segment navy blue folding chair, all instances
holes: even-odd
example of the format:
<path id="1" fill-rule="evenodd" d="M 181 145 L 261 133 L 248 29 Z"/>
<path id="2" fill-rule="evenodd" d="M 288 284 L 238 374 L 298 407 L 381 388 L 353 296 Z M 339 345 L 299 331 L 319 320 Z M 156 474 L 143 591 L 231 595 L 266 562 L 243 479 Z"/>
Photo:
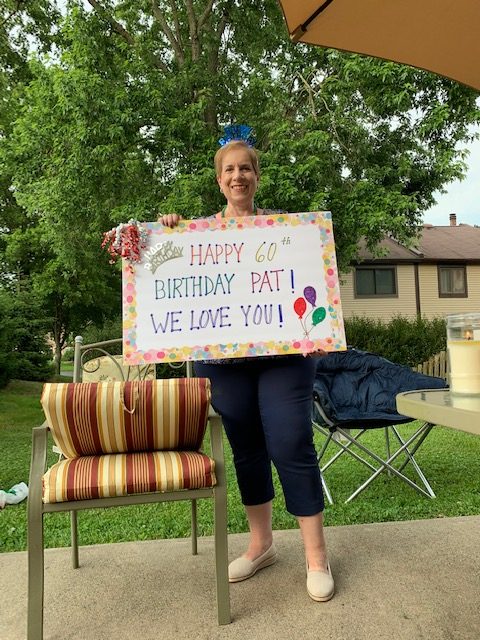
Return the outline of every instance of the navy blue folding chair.
<path id="1" fill-rule="evenodd" d="M 406 436 L 402 434 L 399 425 L 411 423 L 412 419 L 399 414 L 396 410 L 395 398 L 398 393 L 410 390 L 447 387 L 446 382 L 442 379 L 414 372 L 407 367 L 393 363 L 377 355 L 354 349 L 343 352 L 337 352 L 318 358 L 313 401 L 313 428 L 326 437 L 317 456 L 321 470 L 324 490 L 327 500 L 333 505 L 332 495 L 325 478 L 325 472 L 343 455 L 349 455 L 367 467 L 372 474 L 345 501 L 350 502 L 372 483 L 383 471 L 395 476 L 426 497 L 434 498 L 435 494 L 419 465 L 415 455 L 434 425 L 430 423 L 424 423 Z M 359 441 L 369 429 L 383 429 L 385 437 L 385 455 Z M 325 454 L 330 445 L 340 448 L 328 461 L 324 462 Z M 409 463 L 416 475 L 416 482 L 405 475 L 404 470 Z"/>

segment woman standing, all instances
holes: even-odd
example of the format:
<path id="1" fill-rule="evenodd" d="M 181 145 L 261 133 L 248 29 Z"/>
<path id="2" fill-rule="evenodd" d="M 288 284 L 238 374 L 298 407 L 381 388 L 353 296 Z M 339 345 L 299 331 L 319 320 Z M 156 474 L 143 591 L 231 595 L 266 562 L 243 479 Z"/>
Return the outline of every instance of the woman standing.
<path id="1" fill-rule="evenodd" d="M 334 583 L 327 556 L 323 525 L 324 502 L 320 474 L 313 442 L 311 419 L 312 394 L 315 371 L 315 357 L 305 357 L 301 355 L 279 356 L 220 360 L 194 363 L 196 376 L 210 378 L 212 386 L 212 405 L 221 416 L 232 449 L 237 478 L 250 529 L 249 545 L 244 554 L 229 564 L 229 581 L 236 582 L 250 578 L 259 570 L 277 562 L 277 553 L 273 542 L 272 525 L 272 501 L 274 496 L 271 463 L 276 467 L 285 497 L 287 510 L 297 517 L 305 549 L 308 593 L 314 601 L 327 601 L 334 595 Z M 226 205 L 216 217 L 263 215 L 265 211 L 256 207 L 254 199 L 260 177 L 258 158 L 255 150 L 243 140 L 233 140 L 221 147 L 214 158 L 218 185 L 226 200 Z M 159 218 L 164 225 L 174 227 L 181 218 L 174 213 Z"/>

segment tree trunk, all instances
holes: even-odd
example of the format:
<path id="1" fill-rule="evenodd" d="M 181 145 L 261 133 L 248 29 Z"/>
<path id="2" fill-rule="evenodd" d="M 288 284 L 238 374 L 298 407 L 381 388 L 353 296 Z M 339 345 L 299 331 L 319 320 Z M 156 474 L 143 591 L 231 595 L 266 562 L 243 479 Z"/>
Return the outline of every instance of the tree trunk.
<path id="1" fill-rule="evenodd" d="M 213 79 L 217 78 L 219 63 L 219 55 L 221 44 L 221 39 L 228 23 L 226 15 L 223 15 L 220 20 L 215 32 L 215 40 L 207 49 L 207 54 L 208 58 L 207 62 L 209 75 Z M 216 89 L 212 91 L 208 98 L 205 113 L 205 121 L 211 133 L 216 133 L 218 129 L 218 117 L 217 106 Z M 216 80 L 212 80 L 213 84 L 212 89 Z"/>
<path id="2" fill-rule="evenodd" d="M 62 346 L 62 344 L 59 338 L 60 337 L 56 335 L 54 336 L 55 342 L 54 362 L 55 370 L 55 374 L 60 376 L 61 368 Z"/>
<path id="3" fill-rule="evenodd" d="M 63 322 L 62 303 L 59 299 L 56 304 L 55 316 L 53 322 L 53 337 L 55 345 L 54 356 L 55 373 L 60 376 L 62 352 L 62 349 L 65 345 L 65 341 L 67 334 L 66 327 Z"/>

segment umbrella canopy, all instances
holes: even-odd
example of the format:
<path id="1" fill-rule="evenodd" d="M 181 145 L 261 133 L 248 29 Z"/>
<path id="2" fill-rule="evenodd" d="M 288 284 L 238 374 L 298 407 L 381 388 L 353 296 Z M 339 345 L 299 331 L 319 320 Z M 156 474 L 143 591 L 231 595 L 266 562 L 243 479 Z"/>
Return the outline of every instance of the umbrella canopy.
<path id="1" fill-rule="evenodd" d="M 359 53 L 403 63 L 437 73 L 480 90 L 480 0 L 279 0 L 292 40 Z"/>

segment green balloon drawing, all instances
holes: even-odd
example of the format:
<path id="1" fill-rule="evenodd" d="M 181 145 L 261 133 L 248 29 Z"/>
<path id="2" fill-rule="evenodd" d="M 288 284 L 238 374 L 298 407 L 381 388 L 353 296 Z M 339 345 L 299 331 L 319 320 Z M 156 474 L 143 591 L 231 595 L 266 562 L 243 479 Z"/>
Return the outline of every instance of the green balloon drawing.
<path id="1" fill-rule="evenodd" d="M 323 307 L 319 307 L 313 312 L 312 319 L 313 326 L 315 326 L 324 320 L 326 316 L 326 309 Z"/>

